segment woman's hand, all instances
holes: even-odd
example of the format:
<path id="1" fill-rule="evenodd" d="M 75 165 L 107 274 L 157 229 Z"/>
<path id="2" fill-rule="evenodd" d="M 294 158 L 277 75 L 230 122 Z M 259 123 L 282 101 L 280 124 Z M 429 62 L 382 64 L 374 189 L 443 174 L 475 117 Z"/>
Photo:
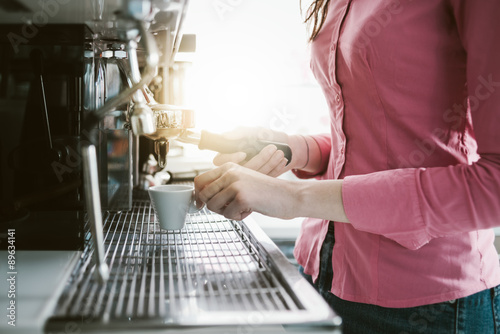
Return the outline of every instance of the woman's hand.
<path id="1" fill-rule="evenodd" d="M 246 162 L 246 155 L 244 152 L 240 152 L 229 154 L 218 154 L 213 161 L 216 166 L 221 166 L 226 163 L 230 162 L 239 164 L 247 168 L 260 172 L 260 173 L 274 177 L 278 176 L 289 170 L 287 166 L 288 161 L 284 156 L 284 151 L 278 150 L 276 146 L 271 144 L 267 146 L 256 155 Z"/>
<path id="2" fill-rule="evenodd" d="M 242 220 L 253 212 L 258 212 L 268 216 L 285 219 L 300 217 L 308 217 L 317 218 L 339 222 L 349 222 L 344 210 L 342 199 L 342 180 L 306 181 L 293 181 L 274 178 L 233 163 L 227 163 L 219 167 L 195 177 L 196 203 L 206 203 L 209 210 L 224 215 L 227 219 Z"/>
<path id="3" fill-rule="evenodd" d="M 254 211 L 270 216 L 282 218 L 293 218 L 294 215 L 292 211 L 296 202 L 293 189 L 290 186 L 290 182 L 275 178 L 239 165 L 234 163 L 226 163 L 220 167 L 200 175 L 195 178 L 195 183 L 197 202 L 201 202 L 206 203 L 208 209 L 223 215 L 229 219 L 241 220 L 245 218 Z"/>
<path id="4" fill-rule="evenodd" d="M 240 152 L 229 154 L 218 154 L 213 161 L 216 166 L 221 166 L 226 163 L 230 162 L 241 165 L 248 168 L 273 177 L 278 176 L 294 168 L 297 168 L 297 163 L 305 159 L 301 151 L 297 147 L 295 138 L 291 137 L 284 133 L 262 128 L 249 128 L 241 127 L 224 135 L 229 139 L 237 139 L 248 138 L 249 144 L 257 139 L 285 143 L 289 145 L 292 150 L 292 161 L 288 161 L 284 156 L 284 153 L 273 145 L 268 145 L 252 158 L 247 161 L 245 152 Z"/>

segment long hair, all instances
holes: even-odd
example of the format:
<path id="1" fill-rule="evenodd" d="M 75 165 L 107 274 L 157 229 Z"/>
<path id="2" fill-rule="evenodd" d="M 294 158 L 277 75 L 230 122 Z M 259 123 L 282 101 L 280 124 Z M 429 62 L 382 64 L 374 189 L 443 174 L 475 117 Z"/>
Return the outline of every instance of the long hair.
<path id="1" fill-rule="evenodd" d="M 313 42 L 312 41 L 316 38 L 324 23 L 327 15 L 328 10 L 328 5 L 331 0 L 314 0 L 310 5 L 307 10 L 305 16 L 304 22 L 307 24 L 310 31 L 309 41 Z M 302 9 L 302 0 L 301 1 L 301 11 Z"/>

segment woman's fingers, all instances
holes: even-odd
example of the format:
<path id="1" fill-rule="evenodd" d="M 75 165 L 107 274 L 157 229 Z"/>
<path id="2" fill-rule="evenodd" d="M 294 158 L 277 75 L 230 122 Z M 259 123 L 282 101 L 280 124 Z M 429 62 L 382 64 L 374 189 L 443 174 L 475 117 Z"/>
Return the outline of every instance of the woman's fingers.
<path id="1" fill-rule="evenodd" d="M 284 158 L 284 152 L 280 150 L 276 150 L 269 159 L 262 167 L 257 170 L 258 171 L 264 174 L 269 175 L 280 163 Z"/>
<path id="2" fill-rule="evenodd" d="M 241 166 L 231 163 L 227 163 L 220 167 L 219 167 L 195 177 L 195 183 L 196 199 L 208 204 L 211 198 L 223 190 L 238 177 L 238 172 L 234 170 Z"/>
<path id="3" fill-rule="evenodd" d="M 195 199 L 197 203 L 206 203 L 208 199 L 206 194 L 202 192 L 206 187 L 220 178 L 225 171 L 224 165 L 223 167 L 219 167 L 206 172 L 195 177 L 194 181 L 195 187 Z"/>
<path id="4" fill-rule="evenodd" d="M 250 206 L 246 205 L 243 204 L 236 200 L 236 196 L 224 209 L 222 213 L 226 218 L 237 220 L 242 220 L 252 213 L 253 211 Z"/>
<path id="5" fill-rule="evenodd" d="M 221 166 L 229 162 L 241 165 L 264 174 L 275 177 L 283 173 L 287 170 L 283 165 L 287 165 L 288 161 L 284 157 L 284 153 L 277 149 L 275 145 L 269 145 L 265 147 L 253 157 L 249 158 L 247 153 L 243 152 L 247 145 L 242 145 L 240 152 L 225 154 L 219 154 L 213 159 L 213 163 L 217 166 Z M 239 140 L 248 144 L 248 148 L 252 148 L 252 145 L 258 140 L 264 140 L 282 142 L 288 142 L 288 137 L 286 134 L 263 128 L 256 128 L 240 127 L 230 132 L 226 132 L 223 136 L 229 140 Z"/>
<path id="6" fill-rule="evenodd" d="M 206 172 L 195 177 L 194 181 L 195 185 L 195 189 L 197 192 L 201 191 L 204 187 L 215 180 L 221 176 L 224 171 L 222 167 L 218 167 Z"/>
<path id="7" fill-rule="evenodd" d="M 226 163 L 231 162 L 238 164 L 242 162 L 246 159 L 246 153 L 242 152 L 235 152 L 237 153 L 225 154 L 220 154 L 222 153 L 217 154 L 213 160 L 213 163 L 217 166 L 221 166 Z"/>
<path id="8" fill-rule="evenodd" d="M 207 204 L 208 209 L 223 215 L 228 219 L 241 220 L 245 218 L 253 212 L 248 199 L 248 194 L 243 190 L 244 184 L 240 186 L 237 182 L 232 184 L 214 196 L 212 198 Z"/>
<path id="9" fill-rule="evenodd" d="M 208 209 L 223 215 L 227 218 L 231 219 L 240 220 L 244 218 L 254 211 L 273 216 L 289 217 L 286 198 L 292 189 L 284 186 L 283 180 L 276 179 L 258 172 L 233 163 L 227 163 L 220 167 L 202 174 L 195 178 L 196 199 L 206 204 Z M 280 170 L 286 163 L 286 159 L 283 158 L 279 163 L 270 173 L 274 173 Z M 278 200 L 282 204 L 276 204 Z"/>
<path id="10" fill-rule="evenodd" d="M 196 200 L 201 203 L 205 203 L 209 210 L 222 214 L 226 217 L 232 219 L 242 219 L 250 214 L 252 210 L 246 200 L 245 189 L 250 185 L 245 183 L 245 178 L 248 178 L 247 172 L 256 173 L 233 163 L 227 163 L 220 167 L 202 174 L 195 178 Z"/>
<path id="11" fill-rule="evenodd" d="M 249 196 L 245 191 L 245 186 L 244 182 L 239 182 L 237 181 L 228 185 L 210 198 L 206 204 L 208 209 L 221 214 L 230 219 L 240 220 L 243 219 L 253 212 L 253 211 L 250 205 Z"/>
<path id="12" fill-rule="evenodd" d="M 264 171 L 268 170 L 269 171 L 275 167 L 270 168 L 265 166 L 273 161 L 273 157 L 278 151 L 275 145 L 270 144 L 265 147 L 256 155 L 243 165 L 243 166 L 254 170 L 259 171 L 265 174 Z"/>
<path id="13" fill-rule="evenodd" d="M 288 161 L 284 156 L 284 152 L 276 148 L 276 146 L 271 144 L 267 146 L 247 162 L 243 163 L 246 157 L 246 153 L 242 152 L 238 152 L 230 154 L 219 154 L 214 158 L 213 163 L 217 166 L 222 166 L 227 163 L 239 164 L 250 169 L 260 172 L 260 173 L 275 177 L 280 175 L 285 172 Z"/>
<path id="14" fill-rule="evenodd" d="M 263 174 L 275 177 L 280 175 L 286 171 L 286 167 L 288 160 L 284 156 L 284 152 L 278 149 L 273 145 L 267 145 L 262 151 L 249 161 L 242 166 L 253 169 Z"/>
<path id="15" fill-rule="evenodd" d="M 279 162 L 276 167 L 267 174 L 268 175 L 272 177 L 276 177 L 284 173 L 287 169 L 288 159 L 287 159 L 283 157 Z"/>

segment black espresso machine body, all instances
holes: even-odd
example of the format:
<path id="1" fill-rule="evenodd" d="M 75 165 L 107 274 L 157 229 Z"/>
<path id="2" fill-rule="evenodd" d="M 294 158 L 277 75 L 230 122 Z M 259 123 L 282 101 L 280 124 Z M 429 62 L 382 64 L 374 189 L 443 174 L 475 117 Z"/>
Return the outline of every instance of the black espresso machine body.
<path id="1" fill-rule="evenodd" d="M 87 231 L 92 230 L 96 245 L 101 245 L 101 212 L 130 210 L 132 206 L 132 188 L 140 184 L 140 168 L 153 153 L 165 160 L 169 141 L 193 125 L 192 111 L 169 105 L 170 70 L 176 51 L 180 48 L 182 22 L 186 12 L 188 0 L 130 0 L 100 1 L 58 0 L 43 2 L 32 0 L 21 2 L 14 0 L 0 6 L 0 249 L 6 249 L 13 234 L 17 249 L 81 249 L 89 240 Z M 148 86 L 151 82 L 155 89 L 151 91 Z"/>
<path id="2" fill-rule="evenodd" d="M 24 37 L 26 24 L 0 25 L 0 55 L 1 59 L 0 90 L 0 115 L 1 121 L 0 142 L 0 248 L 7 248 L 8 231 L 15 231 L 16 247 L 20 249 L 80 249 L 84 246 L 85 210 L 83 191 L 82 160 L 81 147 L 91 141 L 96 144 L 99 168 L 101 200 L 105 209 L 126 209 L 130 207 L 132 183 L 132 136 L 126 125 L 127 103 L 110 113 L 91 130 L 84 128 L 84 121 L 90 113 L 123 88 L 123 79 L 114 60 L 102 58 L 103 50 L 108 44 L 95 40 L 95 36 L 86 24 L 54 24 L 41 27 L 29 39 Z"/>

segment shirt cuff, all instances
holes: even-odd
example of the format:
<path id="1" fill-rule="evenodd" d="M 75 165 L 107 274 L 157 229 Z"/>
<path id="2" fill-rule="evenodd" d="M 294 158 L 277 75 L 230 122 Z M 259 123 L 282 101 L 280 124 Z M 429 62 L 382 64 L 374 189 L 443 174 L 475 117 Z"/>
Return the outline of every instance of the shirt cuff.
<path id="1" fill-rule="evenodd" d="M 342 197 L 345 211 L 348 218 L 353 227 L 358 230 L 384 236 L 411 250 L 416 250 L 430 241 L 431 237 L 426 230 L 425 224 L 421 212 L 417 192 L 416 169 L 400 169 L 377 172 L 364 175 L 349 176 L 344 178 L 342 189 Z"/>
<path id="2" fill-rule="evenodd" d="M 327 169 L 329 161 L 331 149 L 331 139 L 330 135 L 317 135 L 313 136 L 310 136 L 317 144 L 320 150 L 320 167 L 317 172 L 306 172 L 299 169 L 295 169 L 291 171 L 299 178 L 302 179 L 318 178 L 321 179 L 325 173 Z"/>

